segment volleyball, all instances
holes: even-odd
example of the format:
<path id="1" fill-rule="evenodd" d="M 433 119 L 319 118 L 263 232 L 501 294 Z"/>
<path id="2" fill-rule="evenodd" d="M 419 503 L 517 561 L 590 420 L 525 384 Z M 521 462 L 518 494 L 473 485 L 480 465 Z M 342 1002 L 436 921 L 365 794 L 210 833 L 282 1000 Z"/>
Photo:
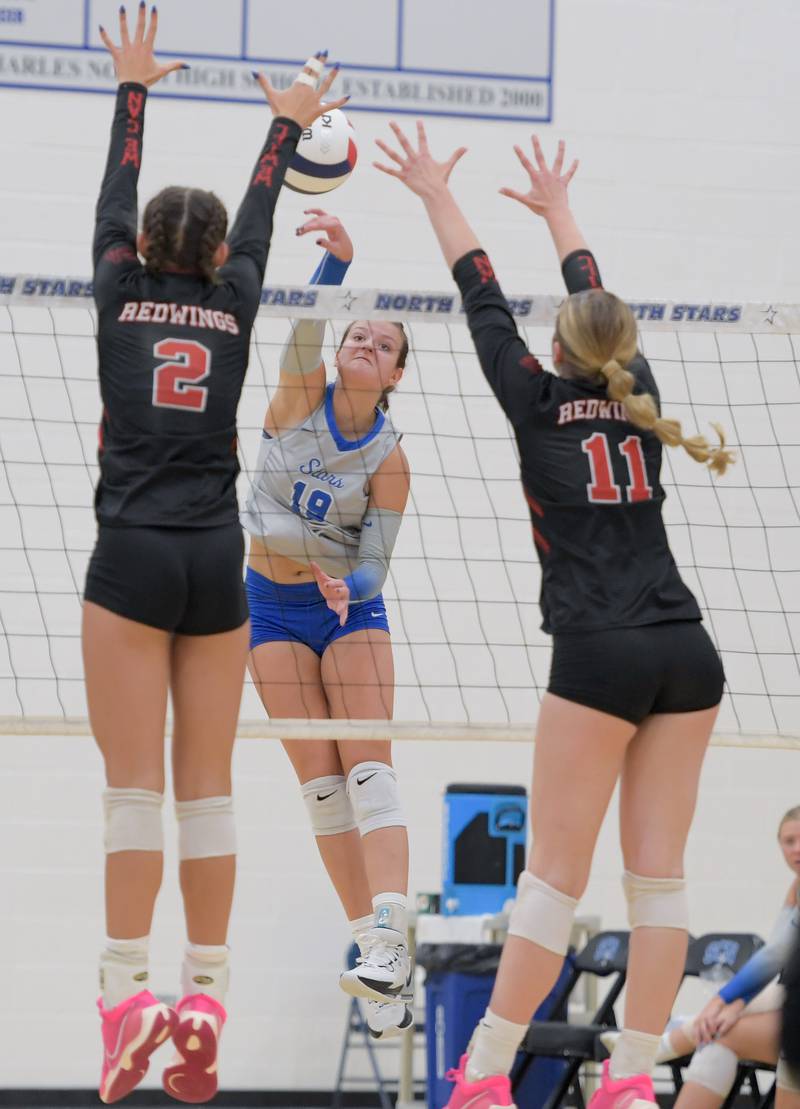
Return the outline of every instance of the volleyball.
<path id="1" fill-rule="evenodd" d="M 319 194 L 329 192 L 344 183 L 351 174 L 358 158 L 353 127 L 340 109 L 332 109 L 316 119 L 312 125 L 304 130 L 286 174 L 285 185 L 297 192 L 307 194 Z"/>

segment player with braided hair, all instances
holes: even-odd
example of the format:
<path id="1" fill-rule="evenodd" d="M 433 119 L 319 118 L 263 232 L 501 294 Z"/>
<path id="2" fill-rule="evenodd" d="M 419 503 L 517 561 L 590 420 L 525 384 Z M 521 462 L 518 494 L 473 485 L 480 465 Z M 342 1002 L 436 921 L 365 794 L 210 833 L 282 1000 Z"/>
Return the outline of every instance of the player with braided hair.
<path id="1" fill-rule="evenodd" d="M 401 150 L 378 143 L 394 164 L 378 166 L 420 196 L 460 291 L 482 370 L 515 431 L 536 549 L 542 565 L 541 607 L 544 627 L 554 638 L 550 680 L 538 714 L 532 794 L 533 850 L 523 871 L 490 1004 L 452 1078 L 451 1109 L 512 1105 L 508 1073 L 532 1014 L 555 982 L 568 946 L 576 905 L 587 884 L 595 840 L 618 781 L 625 893 L 631 930 L 624 1025 L 590 1109 L 655 1106 L 651 1074 L 659 1044 L 683 971 L 688 939 L 683 853 L 694 810 L 701 766 L 723 691 L 724 676 L 718 654 L 702 626 L 699 606 L 677 571 L 662 519 L 663 492 L 659 478 L 663 442 L 681 446 L 720 475 L 733 458 L 723 446 L 684 436 L 678 424 L 661 418 L 657 387 L 645 358 L 638 352 L 634 317 L 625 303 L 602 289 L 598 269 L 567 204 L 567 188 L 578 163 L 563 173 L 563 143 L 551 169 L 534 138 L 535 166 L 516 148 L 531 183 L 528 193 L 501 190 L 545 218 L 557 249 L 569 296 L 559 312 L 552 347 L 555 373 L 547 373 L 525 346 L 487 257 L 448 188 L 449 177 L 464 148 L 440 164 L 432 158 L 421 122 L 416 150 L 396 124 L 391 125 Z"/>
<path id="2" fill-rule="evenodd" d="M 136 237 L 137 193 L 148 88 L 181 63 L 160 67 L 153 55 L 158 17 L 141 3 L 132 35 L 122 7 L 119 47 L 100 29 L 119 81 L 108 160 L 97 208 L 93 249 L 100 387 L 103 401 L 96 508 L 99 534 L 86 577 L 82 646 L 91 726 L 105 762 L 106 944 L 101 956 L 101 1013 L 104 1056 L 99 1095 L 104 1102 L 118 1101 L 143 1079 L 151 1052 L 171 1034 L 178 1054 L 163 1074 L 166 1092 L 181 1101 L 205 1101 L 217 1091 L 217 1045 L 226 1015 L 223 1003 L 228 979 L 227 931 L 234 885 L 236 843 L 231 792 L 231 756 L 247 656 L 248 616 L 242 581 L 243 546 L 236 497 L 236 416 L 271 238 L 274 210 L 286 169 L 303 129 L 322 113 L 335 70 L 316 88 L 324 56 L 311 57 L 293 85 L 280 93 L 259 79 L 275 115 L 227 243 L 225 209 L 211 194 L 193 189 L 166 189 L 148 205 L 142 232 Z M 148 991 L 148 938 L 163 865 L 164 731 L 168 692 L 174 708 L 172 759 L 179 834 L 180 877 L 188 936 L 182 974 L 182 999 L 173 1012 Z"/>

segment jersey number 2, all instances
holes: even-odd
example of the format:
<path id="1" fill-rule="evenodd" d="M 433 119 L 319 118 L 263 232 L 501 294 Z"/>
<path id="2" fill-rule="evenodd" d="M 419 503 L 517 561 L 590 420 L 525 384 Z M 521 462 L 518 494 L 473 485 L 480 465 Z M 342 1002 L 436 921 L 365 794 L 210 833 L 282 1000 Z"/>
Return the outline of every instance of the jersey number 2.
<path id="1" fill-rule="evenodd" d="M 609 444 L 606 434 L 597 432 L 581 442 L 581 449 L 588 456 L 591 472 L 591 481 L 587 486 L 588 499 L 593 503 L 619 503 L 623 500 L 621 487 L 613 481 L 612 463 Z M 617 446 L 627 463 L 629 482 L 626 491 L 627 501 L 634 502 L 652 499 L 652 489 L 647 482 L 646 468 L 640 437 L 630 434 Z"/>
<path id="2" fill-rule="evenodd" d="M 196 384 L 209 376 L 211 367 L 211 351 L 198 341 L 173 339 L 160 340 L 154 346 L 153 351 L 155 358 L 168 359 L 156 367 L 154 373 L 152 402 L 153 406 L 205 412 L 209 388 Z"/>

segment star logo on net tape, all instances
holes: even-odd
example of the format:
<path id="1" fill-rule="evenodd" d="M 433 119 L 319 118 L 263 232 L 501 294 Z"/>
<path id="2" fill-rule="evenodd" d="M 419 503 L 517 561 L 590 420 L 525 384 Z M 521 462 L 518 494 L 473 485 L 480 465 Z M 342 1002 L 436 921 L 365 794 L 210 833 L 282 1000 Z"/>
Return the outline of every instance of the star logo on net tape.
<path id="1" fill-rule="evenodd" d="M 770 304 L 766 310 L 764 321 L 771 326 L 775 326 L 775 319 L 778 314 L 778 310 L 771 305 Z"/>
<path id="2" fill-rule="evenodd" d="M 352 311 L 354 305 L 358 303 L 359 298 L 353 294 L 350 290 L 347 290 L 341 297 L 343 307 L 348 312 Z"/>

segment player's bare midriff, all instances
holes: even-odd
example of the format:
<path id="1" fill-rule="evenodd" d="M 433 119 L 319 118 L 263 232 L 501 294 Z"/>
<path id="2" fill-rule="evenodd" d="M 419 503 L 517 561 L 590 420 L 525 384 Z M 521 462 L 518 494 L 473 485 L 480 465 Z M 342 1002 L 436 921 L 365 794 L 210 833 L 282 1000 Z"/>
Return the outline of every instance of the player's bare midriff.
<path id="1" fill-rule="evenodd" d="M 287 557 L 270 551 L 258 537 L 250 535 L 248 565 L 258 573 L 279 584 L 297 584 L 314 580 L 313 574 L 308 566 L 299 563 Z"/>

